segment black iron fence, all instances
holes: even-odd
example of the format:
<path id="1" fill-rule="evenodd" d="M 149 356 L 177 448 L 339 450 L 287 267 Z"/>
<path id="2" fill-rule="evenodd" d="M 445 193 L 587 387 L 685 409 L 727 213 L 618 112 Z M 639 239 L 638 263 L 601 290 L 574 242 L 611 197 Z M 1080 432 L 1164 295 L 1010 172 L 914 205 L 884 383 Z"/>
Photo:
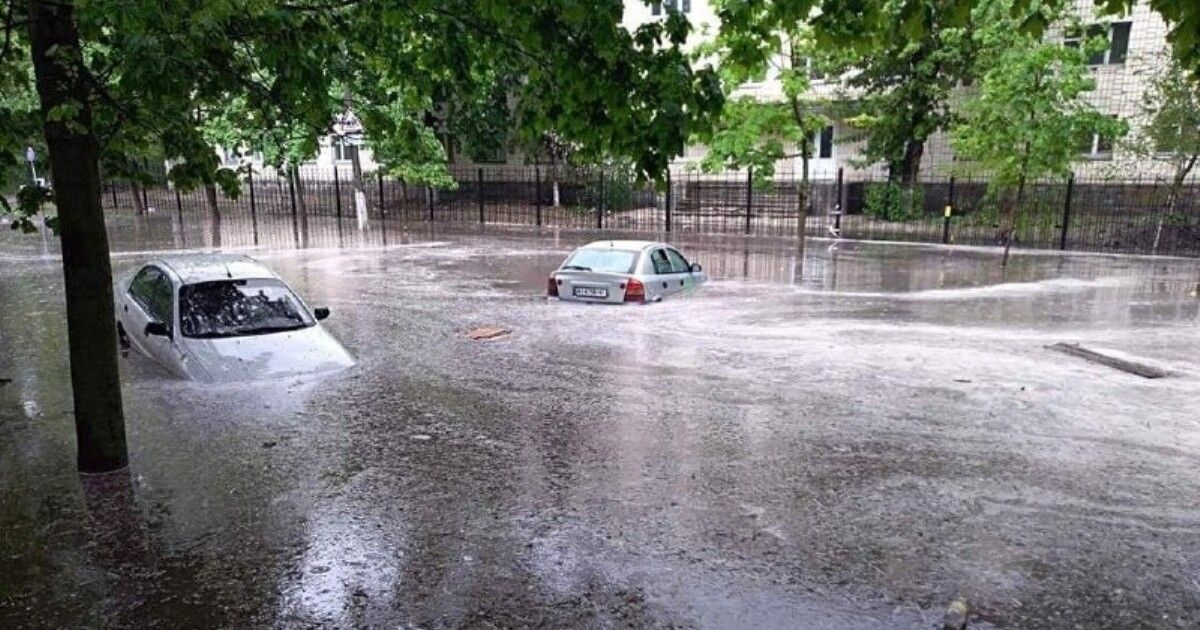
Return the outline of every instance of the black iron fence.
<path id="1" fill-rule="evenodd" d="M 1065 179 L 1030 183 L 1019 193 L 992 194 L 985 180 L 955 177 L 931 178 L 907 189 L 849 169 L 811 180 L 807 202 L 802 209 L 800 177 L 781 172 L 763 182 L 747 171 L 716 174 L 676 170 L 665 183 L 638 182 L 626 173 L 610 169 L 494 165 L 451 169 L 454 184 L 441 186 L 418 185 L 373 173 L 363 177 L 361 205 L 347 170 L 305 168 L 297 179 L 262 173 L 243 176 L 241 193 L 234 199 L 218 193 L 214 199 L 203 190 L 180 191 L 165 184 L 143 188 L 124 181 L 108 182 L 104 192 L 105 205 L 120 212 L 174 212 L 181 230 L 195 229 L 205 245 L 220 245 L 222 238 L 261 245 L 259 221 L 283 219 L 292 222 L 292 245 L 305 246 L 313 229 L 357 232 L 361 221 L 370 229 L 377 222 L 423 222 L 512 225 L 654 233 L 744 234 L 783 237 L 821 237 L 979 245 L 1002 245 L 1005 210 L 1013 203 L 1018 209 L 1012 238 L 1016 247 L 1101 252 L 1200 256 L 1200 183 L 1194 177 L 1177 188 L 1161 177 L 1121 181 Z"/>

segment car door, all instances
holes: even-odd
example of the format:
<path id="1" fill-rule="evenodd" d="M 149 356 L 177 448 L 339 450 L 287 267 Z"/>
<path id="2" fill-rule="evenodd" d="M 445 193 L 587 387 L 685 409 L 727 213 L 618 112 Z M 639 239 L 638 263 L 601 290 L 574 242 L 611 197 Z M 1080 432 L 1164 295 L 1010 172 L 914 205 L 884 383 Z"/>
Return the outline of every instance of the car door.
<path id="1" fill-rule="evenodd" d="M 175 320 L 174 287 L 170 278 L 158 267 L 150 265 L 140 270 L 132 279 L 126 292 L 122 297 L 122 320 L 126 335 L 132 345 L 173 372 L 177 372 L 176 355 L 172 339 L 175 332 Z M 145 335 L 145 327 L 152 322 L 159 322 L 165 325 L 170 336 Z"/>
<path id="2" fill-rule="evenodd" d="M 671 265 L 671 278 L 669 283 L 672 292 L 677 292 L 692 288 L 696 284 L 695 279 L 692 274 L 690 263 L 686 260 L 680 252 L 673 248 L 667 247 L 665 252 Z"/>
<path id="3" fill-rule="evenodd" d="M 664 249 L 660 247 L 655 247 L 648 252 L 649 266 L 646 283 L 647 301 L 651 301 L 659 299 L 674 292 L 671 285 L 673 278 L 671 263 Z"/>

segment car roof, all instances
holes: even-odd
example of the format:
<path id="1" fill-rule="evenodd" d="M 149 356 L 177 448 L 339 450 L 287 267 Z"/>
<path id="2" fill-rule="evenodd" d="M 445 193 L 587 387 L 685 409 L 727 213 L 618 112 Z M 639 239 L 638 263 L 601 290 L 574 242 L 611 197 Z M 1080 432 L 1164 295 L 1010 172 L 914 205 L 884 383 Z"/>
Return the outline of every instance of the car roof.
<path id="1" fill-rule="evenodd" d="M 585 249 L 616 249 L 642 251 L 653 247 L 664 246 L 664 244 L 659 242 L 638 240 L 602 240 L 591 242 L 581 247 Z"/>
<path id="2" fill-rule="evenodd" d="M 182 284 L 231 279 L 278 278 L 278 276 L 268 268 L 247 255 L 219 254 L 187 254 L 158 257 L 148 263 L 165 267 L 177 276 Z"/>

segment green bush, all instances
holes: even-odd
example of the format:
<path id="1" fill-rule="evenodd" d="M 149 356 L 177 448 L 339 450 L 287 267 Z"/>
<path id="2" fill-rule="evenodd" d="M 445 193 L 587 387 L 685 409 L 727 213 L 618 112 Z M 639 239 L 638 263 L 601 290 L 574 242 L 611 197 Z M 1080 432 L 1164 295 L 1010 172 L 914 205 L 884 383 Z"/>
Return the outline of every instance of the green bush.
<path id="1" fill-rule="evenodd" d="M 604 175 L 602 191 L 599 176 L 590 177 L 587 184 L 585 199 L 595 208 L 600 207 L 602 200 L 604 209 L 608 212 L 621 211 L 630 209 L 633 204 L 635 191 L 632 178 L 621 172 L 614 173 L 610 172 Z"/>
<path id="2" fill-rule="evenodd" d="M 871 185 L 866 189 L 864 210 L 866 214 L 879 219 L 890 221 L 903 221 L 919 218 L 923 213 L 924 195 L 923 190 L 919 185 L 909 189 L 898 184 L 889 182 L 889 183 Z"/>

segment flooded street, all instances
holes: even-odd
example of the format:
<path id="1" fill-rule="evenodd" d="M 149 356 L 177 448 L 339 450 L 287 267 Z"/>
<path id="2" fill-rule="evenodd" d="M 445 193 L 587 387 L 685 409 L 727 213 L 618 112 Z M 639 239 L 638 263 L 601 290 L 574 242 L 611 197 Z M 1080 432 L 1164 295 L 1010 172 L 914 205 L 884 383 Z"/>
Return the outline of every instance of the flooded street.
<path id="1" fill-rule="evenodd" d="M 653 305 L 608 307 L 546 301 L 546 277 L 570 250 L 594 234 L 396 228 L 364 238 L 325 227 L 307 250 L 290 249 L 291 229 L 264 230 L 261 247 L 247 251 L 281 275 L 311 305 L 333 310 L 324 325 L 359 361 L 344 372 L 278 381 L 204 384 L 179 381 L 140 355 L 121 359 L 131 465 L 127 475 L 77 476 L 59 261 L 39 236 L 0 235 L 0 379 L 0 473 L 0 627 L 627 627 L 930 628 L 959 596 L 971 603 L 973 628 L 1196 628 L 1200 623 L 1200 270 L 1198 261 L 1018 252 L 1004 271 L 997 250 L 811 240 L 801 255 L 792 243 L 680 236 L 678 244 L 714 278 L 702 289 Z M 131 270 L 157 250 L 204 245 L 167 222 L 125 220 L 111 226 L 116 274 Z M 1049 350 L 1057 342 L 1074 343 L 1173 370 L 1171 377 L 1150 380 Z M 464 333 L 477 326 L 500 326 L 513 332 L 491 341 L 471 341 Z M 233 252 L 251 243 L 225 238 Z"/>

